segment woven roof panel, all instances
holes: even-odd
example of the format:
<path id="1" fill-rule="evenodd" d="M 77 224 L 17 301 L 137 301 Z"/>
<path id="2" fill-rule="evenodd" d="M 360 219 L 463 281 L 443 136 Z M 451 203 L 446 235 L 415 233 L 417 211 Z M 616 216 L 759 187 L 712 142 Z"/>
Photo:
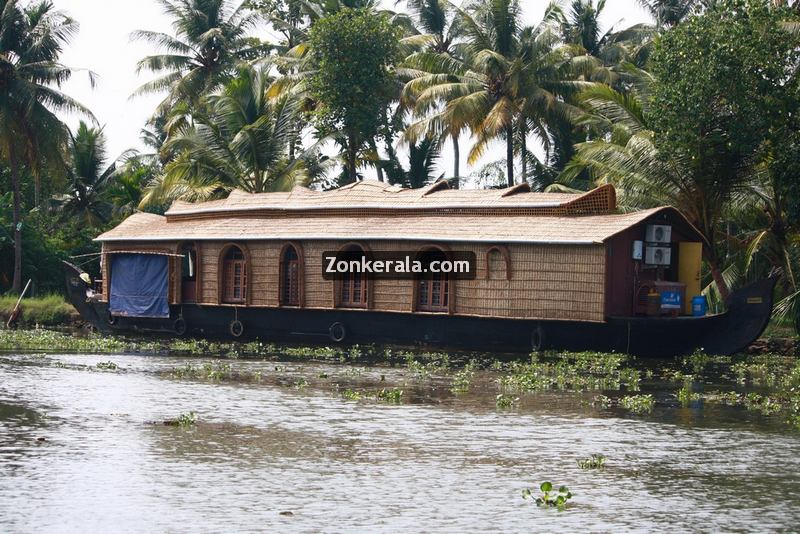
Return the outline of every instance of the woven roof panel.
<path id="1" fill-rule="evenodd" d="M 684 221 L 683 217 L 673 208 L 665 207 L 624 214 L 594 215 L 562 217 L 557 216 L 511 215 L 502 217 L 399 214 L 387 217 L 371 216 L 318 216 L 283 214 L 272 217 L 221 216 L 202 220 L 180 220 L 169 222 L 165 217 L 142 213 L 135 214 L 113 229 L 99 236 L 97 240 L 106 242 L 121 241 L 228 240 L 291 240 L 314 239 L 349 240 L 408 240 L 470 242 L 517 242 L 567 244 L 582 244 L 599 243 L 661 212 L 668 212 Z"/>
<path id="2" fill-rule="evenodd" d="M 439 183 L 420 189 L 407 189 L 377 181 L 365 180 L 330 191 L 316 191 L 297 186 L 290 192 L 281 192 L 253 194 L 235 190 L 226 199 L 194 204 L 178 201 L 167 211 L 167 216 L 172 216 L 230 211 L 265 210 L 271 209 L 286 210 L 347 208 L 377 208 L 400 209 L 464 207 L 551 207 L 564 205 L 587 194 L 534 193 L 518 186 L 513 188 L 496 190 L 455 190 L 441 187 Z"/>

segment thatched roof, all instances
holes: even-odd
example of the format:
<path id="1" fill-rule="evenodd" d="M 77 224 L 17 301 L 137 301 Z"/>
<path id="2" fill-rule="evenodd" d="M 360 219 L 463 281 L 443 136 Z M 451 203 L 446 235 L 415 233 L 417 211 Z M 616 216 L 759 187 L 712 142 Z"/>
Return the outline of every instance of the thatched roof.
<path id="1" fill-rule="evenodd" d="M 556 244 L 598 244 L 629 228 L 659 215 L 685 220 L 675 208 L 664 207 L 625 214 L 599 215 L 575 217 L 541 216 L 518 216 L 496 217 L 474 216 L 416 216 L 412 215 L 385 217 L 355 216 L 332 216 L 310 217 L 298 214 L 272 217 L 222 217 L 197 221 L 191 220 L 168 222 L 165 217 L 143 213 L 135 214 L 113 229 L 101 235 L 97 240 L 103 242 L 147 241 L 219 240 L 230 241 L 253 240 L 406 240 L 440 242 L 539 243 Z"/>
<path id="2" fill-rule="evenodd" d="M 138 212 L 96 239 L 101 242 L 143 242 L 205 240 L 239 241 L 244 240 L 400 240 L 444 242 L 531 243 L 554 244 L 599 244 L 619 233 L 650 219 L 672 221 L 697 234 L 695 230 L 678 211 L 668 206 L 624 214 L 614 213 L 616 193 L 610 185 L 584 194 L 533 193 L 521 186 L 502 190 L 450 190 L 437 184 L 422 189 L 410 190 L 375 182 L 364 181 L 329 192 L 317 192 L 299 187 L 289 193 L 250 194 L 234 191 L 228 199 L 197 204 L 176 202 L 164 217 Z"/>
<path id="3" fill-rule="evenodd" d="M 283 211 L 303 211 L 356 209 L 361 210 L 431 210 L 454 209 L 492 210 L 513 208 L 552 212 L 611 213 L 616 207 L 616 197 L 613 187 L 605 186 L 583 194 L 533 193 L 527 183 L 500 190 L 454 190 L 449 188 L 445 182 L 438 182 L 420 189 L 407 189 L 377 181 L 365 180 L 330 191 L 316 191 L 303 187 L 296 187 L 290 192 L 282 192 L 253 194 L 235 190 L 225 199 L 195 204 L 177 201 L 166 213 L 167 218 L 199 217 L 212 214 L 257 212 L 278 210 Z"/>

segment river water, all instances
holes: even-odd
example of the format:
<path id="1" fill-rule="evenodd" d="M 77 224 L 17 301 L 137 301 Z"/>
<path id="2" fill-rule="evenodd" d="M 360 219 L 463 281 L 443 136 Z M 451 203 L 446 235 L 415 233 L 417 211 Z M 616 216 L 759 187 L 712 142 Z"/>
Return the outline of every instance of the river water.
<path id="1" fill-rule="evenodd" d="M 405 368 L 370 367 L 315 363 L 232 362 L 237 369 L 263 373 L 263 383 L 213 382 L 170 378 L 169 369 L 209 362 L 198 358 L 131 355 L 26 355 L 0 357 L 0 532 L 308 531 L 315 532 L 635 531 L 797 531 L 800 526 L 800 433 L 739 408 L 657 408 L 651 415 L 639 416 L 591 407 L 585 394 L 554 392 L 525 395 L 512 410 L 495 408 L 496 377 L 486 370 L 478 373 L 468 394 L 452 395 L 443 380 L 410 381 Z M 568 486 L 575 496 L 565 511 L 538 507 L 521 497 L 521 491 L 547 480 Z M 402 404 L 342 398 L 341 387 L 380 384 L 404 386 Z M 580 470 L 575 460 L 597 453 L 608 457 L 605 470 Z M 165 426 L 163 422 L 191 410 L 198 414 L 198 424 L 188 427 Z M 100 371 L 95 364 L 111 360 L 120 367 L 115 371 Z"/>

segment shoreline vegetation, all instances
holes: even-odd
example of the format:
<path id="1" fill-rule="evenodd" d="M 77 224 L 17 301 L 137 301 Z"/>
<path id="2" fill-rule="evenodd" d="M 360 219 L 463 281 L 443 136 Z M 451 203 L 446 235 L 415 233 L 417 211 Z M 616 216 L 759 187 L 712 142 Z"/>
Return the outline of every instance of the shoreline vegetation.
<path id="1" fill-rule="evenodd" d="M 80 316 L 73 306 L 65 300 L 63 296 L 56 294 L 51 294 L 40 297 L 32 298 L 24 298 L 20 303 L 20 314 L 16 321 L 17 326 L 24 327 L 68 327 L 77 325 L 81 320 Z M 13 295 L 0 295 L 0 319 L 4 327 L 17 303 L 18 297 Z"/>
<path id="2" fill-rule="evenodd" d="M 249 371 L 236 364 L 236 360 L 256 360 L 280 363 L 308 363 L 315 362 L 341 364 L 345 372 L 362 374 L 369 368 L 402 370 L 403 382 L 399 384 L 387 382 L 384 372 L 375 384 L 350 387 L 338 391 L 348 401 L 402 403 L 409 397 L 403 394 L 405 386 L 433 382 L 444 385 L 454 398 L 468 394 L 477 373 L 489 373 L 497 389 L 496 406 L 498 411 L 514 410 L 524 396 L 550 391 L 568 392 L 582 395 L 585 403 L 595 408 L 644 417 L 656 410 L 675 408 L 703 409 L 721 405 L 734 407 L 784 423 L 790 428 L 800 431 L 800 361 L 794 356 L 773 353 L 726 356 L 709 355 L 699 351 L 691 355 L 669 359 L 638 359 L 622 354 L 589 352 L 573 353 L 553 352 L 525 355 L 430 351 L 418 349 L 368 345 L 343 347 L 284 345 L 256 341 L 248 343 L 191 339 L 104 337 L 91 333 L 79 336 L 62 331 L 23 330 L 0 330 L 0 353 L 75 353 L 209 357 L 205 363 L 194 361 L 162 372 L 167 379 L 288 386 L 299 389 L 311 388 L 330 389 L 328 373 L 285 379 L 286 365 L 275 365 L 272 378 L 261 371 Z M 109 361 L 95 365 L 94 371 L 124 372 L 124 364 Z M 666 384 L 671 392 L 665 395 L 663 389 Z"/>

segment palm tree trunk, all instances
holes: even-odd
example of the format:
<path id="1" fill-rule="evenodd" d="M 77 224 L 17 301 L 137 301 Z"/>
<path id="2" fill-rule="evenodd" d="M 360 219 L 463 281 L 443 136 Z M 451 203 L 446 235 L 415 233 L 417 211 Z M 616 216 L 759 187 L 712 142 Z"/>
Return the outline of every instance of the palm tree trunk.
<path id="1" fill-rule="evenodd" d="M 357 181 L 357 174 L 356 163 L 357 157 L 356 136 L 352 133 L 348 135 L 347 157 L 347 161 L 346 163 L 348 178 L 351 183 Z"/>
<path id="2" fill-rule="evenodd" d="M 527 161 L 527 135 L 526 126 L 524 120 L 520 124 L 521 148 L 521 158 L 522 180 L 523 183 L 528 180 Z"/>
<path id="3" fill-rule="evenodd" d="M 13 216 L 14 238 L 14 269 L 12 287 L 12 292 L 19 293 L 22 289 L 22 250 L 21 195 L 17 163 L 12 149 L 9 159 L 13 200 Z"/>
<path id="4" fill-rule="evenodd" d="M 508 186 L 511 187 L 515 185 L 514 176 L 513 143 L 513 125 L 509 124 L 506 129 L 507 145 L 507 178 Z"/>
<path id="5" fill-rule="evenodd" d="M 452 186 L 456 189 L 460 189 L 460 155 L 459 138 L 459 134 L 457 133 L 452 136 L 452 140 L 454 155 L 454 170 L 453 175 Z"/>
<path id="6" fill-rule="evenodd" d="M 375 159 L 376 157 L 375 164 L 376 172 L 378 181 L 384 182 L 384 174 L 379 155 L 377 143 L 374 137 L 370 140 L 370 145 L 375 154 Z"/>

